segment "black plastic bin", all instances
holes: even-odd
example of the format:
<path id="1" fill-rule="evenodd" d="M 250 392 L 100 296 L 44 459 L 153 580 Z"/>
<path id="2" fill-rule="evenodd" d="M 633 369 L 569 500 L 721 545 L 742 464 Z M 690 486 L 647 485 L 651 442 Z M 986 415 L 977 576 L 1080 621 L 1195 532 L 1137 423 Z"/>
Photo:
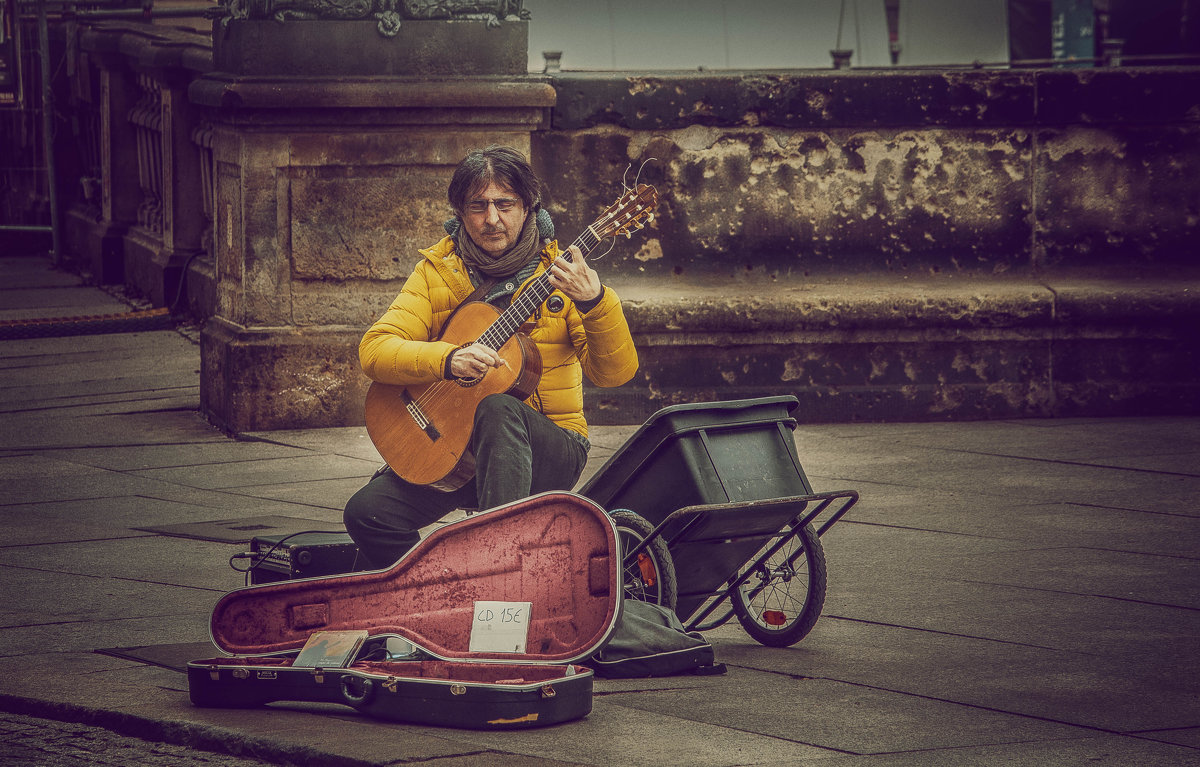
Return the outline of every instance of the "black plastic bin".
<path id="1" fill-rule="evenodd" d="M 658 526 L 672 511 L 688 506 L 809 495 L 813 492 L 796 453 L 792 434 L 797 422 L 791 415 L 799 401 L 790 395 L 763 398 L 677 405 L 658 410 L 578 491 L 608 509 L 630 509 Z"/>
<path id="2" fill-rule="evenodd" d="M 825 597 L 826 567 L 820 536 L 842 517 L 859 498 L 854 490 L 814 494 L 797 456 L 792 433 L 798 422 L 790 415 L 799 403 L 793 396 L 677 405 L 657 411 L 578 491 L 612 512 L 625 508 L 645 519 L 633 525 L 632 537 L 636 542 L 624 555 L 630 593 L 676 594 L 674 608 L 688 630 L 714 629 L 734 616 L 754 639 L 769 646 L 790 646 L 804 637 L 819 618 Z M 658 591 L 643 569 L 642 557 L 665 561 Z M 664 544 L 666 550 L 660 558 L 650 552 Z"/>

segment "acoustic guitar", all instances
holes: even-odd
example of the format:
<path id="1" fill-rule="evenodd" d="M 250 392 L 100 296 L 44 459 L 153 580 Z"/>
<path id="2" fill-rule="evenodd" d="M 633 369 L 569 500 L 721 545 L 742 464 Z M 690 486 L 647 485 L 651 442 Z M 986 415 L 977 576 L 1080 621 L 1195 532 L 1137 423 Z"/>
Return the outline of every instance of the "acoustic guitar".
<path id="1" fill-rule="evenodd" d="M 468 302 L 455 309 L 438 339 L 464 347 L 479 342 L 494 350 L 507 364 L 474 379 L 445 380 L 406 386 L 372 383 L 366 396 L 365 415 L 367 431 L 380 454 L 397 475 L 411 483 L 431 486 L 447 492 L 463 487 L 475 474 L 475 460 L 469 448 L 475 409 L 485 396 L 504 392 L 524 401 L 534 392 L 541 375 L 541 357 L 533 341 L 521 329 L 554 290 L 545 271 L 527 285 L 503 312 L 484 302 Z M 650 185 L 638 184 L 606 209 L 573 243 L 586 255 L 607 237 L 628 236 L 652 220 L 658 193 Z M 559 258 L 571 259 L 565 249 Z"/>

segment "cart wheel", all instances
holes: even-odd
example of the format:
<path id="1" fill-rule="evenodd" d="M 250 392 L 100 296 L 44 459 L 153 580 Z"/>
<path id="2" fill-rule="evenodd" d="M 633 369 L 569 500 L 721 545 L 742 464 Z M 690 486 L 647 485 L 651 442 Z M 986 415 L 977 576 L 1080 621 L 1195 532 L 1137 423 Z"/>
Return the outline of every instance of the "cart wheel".
<path id="1" fill-rule="evenodd" d="M 637 561 L 624 563 L 622 580 L 625 597 L 656 604 L 672 609 L 676 608 L 677 586 L 675 569 L 665 542 L 661 537 L 654 537 L 645 551 L 638 554 Z M 649 521 L 629 510 L 616 510 L 609 513 L 615 523 L 622 552 L 631 551 L 649 537 L 654 528 Z"/>
<path id="2" fill-rule="evenodd" d="M 752 566 L 752 575 L 732 596 L 734 611 L 746 632 L 760 644 L 776 647 L 791 646 L 807 635 L 819 618 L 824 602 L 827 578 L 825 560 L 820 540 L 813 526 L 809 523 L 768 560 Z"/>

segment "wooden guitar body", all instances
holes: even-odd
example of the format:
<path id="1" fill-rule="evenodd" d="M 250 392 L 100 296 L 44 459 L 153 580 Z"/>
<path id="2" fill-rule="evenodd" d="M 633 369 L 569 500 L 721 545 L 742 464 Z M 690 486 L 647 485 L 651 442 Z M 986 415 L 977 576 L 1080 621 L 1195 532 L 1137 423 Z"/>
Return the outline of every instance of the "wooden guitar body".
<path id="1" fill-rule="evenodd" d="M 432 486 L 444 491 L 456 490 L 464 485 L 475 475 L 475 461 L 470 445 L 475 410 L 484 397 L 496 393 L 507 393 L 523 401 L 533 393 L 541 374 L 541 357 L 533 341 L 524 333 L 515 333 L 496 350 L 508 365 L 492 369 L 476 381 L 444 381 L 406 386 L 372 383 L 366 396 L 365 413 L 367 431 L 380 454 L 397 475 L 411 483 Z M 439 340 L 465 346 L 474 343 L 501 315 L 495 307 L 481 302 L 470 302 L 459 307 L 447 323 Z"/>

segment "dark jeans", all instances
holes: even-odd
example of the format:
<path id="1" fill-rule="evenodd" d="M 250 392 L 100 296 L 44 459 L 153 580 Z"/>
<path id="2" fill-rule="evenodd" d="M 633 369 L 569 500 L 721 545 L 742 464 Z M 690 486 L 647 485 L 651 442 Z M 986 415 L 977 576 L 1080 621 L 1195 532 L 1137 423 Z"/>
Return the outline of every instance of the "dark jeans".
<path id="1" fill-rule="evenodd" d="M 488 509 L 546 491 L 572 489 L 582 472 L 587 458 L 587 440 L 560 427 L 519 400 L 505 393 L 487 396 L 476 409 L 470 447 L 476 459 L 476 476 L 460 489 L 448 492 L 406 482 L 389 469 L 376 475 L 348 501 L 344 514 L 345 528 L 360 549 L 360 563 L 374 569 L 387 568 L 419 541 L 418 529 L 433 523 L 456 508 Z"/>

